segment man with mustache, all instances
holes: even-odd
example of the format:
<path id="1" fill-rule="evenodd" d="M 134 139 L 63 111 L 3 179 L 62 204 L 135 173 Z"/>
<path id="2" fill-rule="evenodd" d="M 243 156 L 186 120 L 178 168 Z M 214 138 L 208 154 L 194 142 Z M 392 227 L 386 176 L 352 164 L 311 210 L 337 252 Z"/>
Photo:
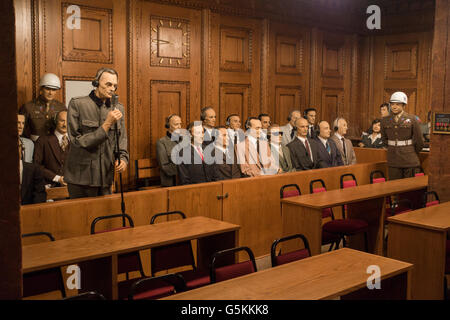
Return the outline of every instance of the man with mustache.
<path id="1" fill-rule="evenodd" d="M 35 144 L 33 160 L 34 158 L 34 163 L 40 167 L 47 184 L 51 184 L 54 187 L 65 186 L 66 182 L 64 181 L 63 166 L 66 158 L 69 151 L 70 147 L 67 131 L 67 111 L 59 111 L 52 121 L 52 125 L 50 128 L 51 134 L 49 135 L 39 137 Z"/>

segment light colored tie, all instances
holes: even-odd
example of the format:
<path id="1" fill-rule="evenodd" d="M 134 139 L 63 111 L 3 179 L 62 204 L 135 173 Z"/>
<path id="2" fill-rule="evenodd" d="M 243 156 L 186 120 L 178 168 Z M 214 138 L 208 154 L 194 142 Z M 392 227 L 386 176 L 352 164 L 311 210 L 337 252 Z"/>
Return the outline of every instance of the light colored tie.
<path id="1" fill-rule="evenodd" d="M 61 144 L 60 145 L 63 152 L 65 152 L 66 149 L 68 145 L 69 144 L 68 139 L 66 135 L 65 134 L 62 138 Z"/>

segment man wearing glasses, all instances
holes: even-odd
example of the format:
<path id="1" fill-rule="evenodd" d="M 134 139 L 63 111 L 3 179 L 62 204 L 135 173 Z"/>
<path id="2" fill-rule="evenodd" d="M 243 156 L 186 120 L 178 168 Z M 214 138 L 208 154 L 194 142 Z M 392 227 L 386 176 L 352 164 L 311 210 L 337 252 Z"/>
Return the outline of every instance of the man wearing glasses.
<path id="1" fill-rule="evenodd" d="M 276 162 L 278 159 L 279 168 L 284 172 L 291 172 L 295 171 L 292 164 L 290 152 L 288 147 L 281 144 L 283 133 L 284 132 L 280 130 L 280 126 L 278 124 L 274 124 L 268 128 L 268 137 L 272 154 Z"/>

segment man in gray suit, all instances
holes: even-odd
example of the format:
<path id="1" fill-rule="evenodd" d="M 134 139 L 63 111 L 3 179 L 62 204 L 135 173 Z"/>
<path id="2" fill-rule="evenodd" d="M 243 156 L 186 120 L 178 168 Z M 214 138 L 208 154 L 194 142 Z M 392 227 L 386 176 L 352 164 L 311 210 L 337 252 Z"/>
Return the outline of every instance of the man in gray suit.
<path id="1" fill-rule="evenodd" d="M 349 165 L 356 164 L 356 157 L 351 140 L 345 138 L 344 136 L 346 135 L 348 127 L 347 122 L 344 118 L 338 117 L 333 124 L 334 130 L 334 134 L 331 138 L 335 143 L 342 157 L 342 162 L 343 160 L 344 165 Z"/>
<path id="2" fill-rule="evenodd" d="M 156 157 L 159 165 L 160 171 L 161 186 L 165 187 L 176 186 L 177 167 L 174 163 L 171 158 L 172 149 L 176 146 L 180 138 L 179 131 L 182 125 L 182 121 L 180 117 L 175 114 L 171 114 L 166 120 L 165 126 L 168 130 L 166 135 L 157 141 L 156 146 Z"/>
<path id="3" fill-rule="evenodd" d="M 288 147 L 281 145 L 282 138 L 284 133 L 281 130 L 278 124 L 272 124 L 268 129 L 268 136 L 270 143 L 271 151 L 273 156 L 276 162 L 278 159 L 279 168 L 281 168 L 283 172 L 294 172 L 296 171 L 292 164 L 290 151 Z"/>
<path id="4" fill-rule="evenodd" d="M 22 136 L 24 130 L 25 124 L 25 116 L 21 114 L 18 114 L 18 126 L 19 144 L 21 152 L 21 155 L 24 162 L 29 162 L 29 163 L 33 162 L 34 146 L 34 145 L 33 141 Z"/>
<path id="5" fill-rule="evenodd" d="M 301 118 L 301 113 L 299 110 L 295 110 L 290 113 L 290 114 L 287 119 L 289 122 L 284 126 L 280 128 L 283 133 L 282 142 L 281 142 L 284 146 L 291 142 L 296 136 L 297 134 L 297 129 L 295 128 L 295 124 L 298 119 Z"/>
<path id="6" fill-rule="evenodd" d="M 95 88 L 88 96 L 75 98 L 70 101 L 68 109 L 68 132 L 71 145 L 64 167 L 64 179 L 68 185 L 70 198 L 93 197 L 101 195 L 110 194 L 114 176 L 114 170 L 120 173 L 126 170 L 129 159 L 127 148 L 127 138 L 124 116 L 124 106 L 118 102 L 112 105 L 111 101 L 117 88 L 118 76 L 115 70 L 107 68 L 101 68 L 97 73 L 95 79 L 92 83 Z M 118 135 L 120 164 L 115 158 L 114 154 L 116 143 L 116 127 Z"/>

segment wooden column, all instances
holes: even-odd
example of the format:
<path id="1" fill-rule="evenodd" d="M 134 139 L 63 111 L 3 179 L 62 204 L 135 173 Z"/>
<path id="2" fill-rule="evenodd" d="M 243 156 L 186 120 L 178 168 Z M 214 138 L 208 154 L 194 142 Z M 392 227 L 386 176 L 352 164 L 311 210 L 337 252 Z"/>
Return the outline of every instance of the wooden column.
<path id="1" fill-rule="evenodd" d="M 433 112 L 450 112 L 450 63 L 449 59 L 450 53 L 450 0 L 436 0 L 434 36 L 432 54 L 432 64 L 431 103 Z M 430 175 L 430 189 L 436 191 L 439 195 L 441 201 L 450 201 L 450 189 L 447 187 L 450 182 L 450 164 L 448 158 L 450 147 L 450 135 L 441 135 L 431 134 L 431 151 L 429 159 Z"/>
<path id="2" fill-rule="evenodd" d="M 21 271 L 21 248 L 19 202 L 19 164 L 17 126 L 17 100 L 15 46 L 15 17 L 13 0 L 0 1 L 0 28 L 4 34 L 0 39 L 0 61 L 2 68 L 2 75 L 0 79 L 0 105 L 2 105 L 2 115 L 0 119 L 0 151 L 0 161 L 2 169 L 2 175 L 0 181 L 0 202 L 2 210 L 0 217 L 0 253 L 1 260 L 0 267 L 0 299 L 20 299 L 22 294 Z"/>

